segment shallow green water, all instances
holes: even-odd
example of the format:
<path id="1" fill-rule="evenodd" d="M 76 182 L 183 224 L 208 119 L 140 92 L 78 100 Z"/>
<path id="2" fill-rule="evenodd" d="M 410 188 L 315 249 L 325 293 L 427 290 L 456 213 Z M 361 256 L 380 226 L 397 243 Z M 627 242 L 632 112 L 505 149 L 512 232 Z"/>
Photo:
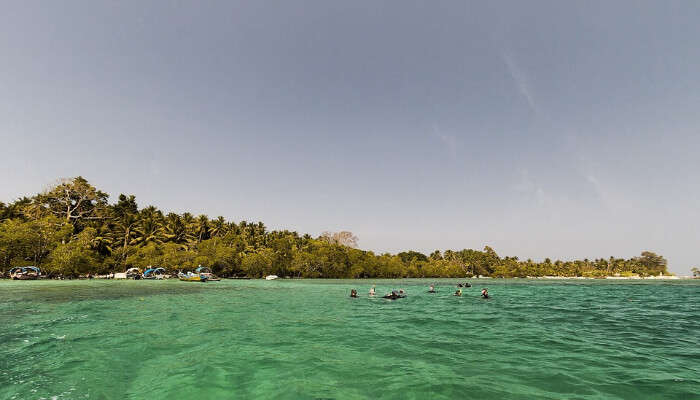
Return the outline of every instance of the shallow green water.
<path id="1" fill-rule="evenodd" d="M 442 280 L 438 295 L 425 293 L 430 281 L 284 281 L 225 281 L 202 284 L 173 281 L 52 281 L 21 282 L 0 281 L 0 399 L 64 399 L 323 398 L 450 399 L 461 398 L 700 399 L 700 282 L 628 283 L 567 281 L 481 280 L 457 299 L 450 281 Z M 394 301 L 366 297 L 372 282 L 381 294 L 394 287 L 407 289 L 408 298 Z M 488 286 L 493 298 L 485 301 L 477 297 L 481 286 Z M 348 299 L 349 289 L 358 288 L 362 298 Z"/>

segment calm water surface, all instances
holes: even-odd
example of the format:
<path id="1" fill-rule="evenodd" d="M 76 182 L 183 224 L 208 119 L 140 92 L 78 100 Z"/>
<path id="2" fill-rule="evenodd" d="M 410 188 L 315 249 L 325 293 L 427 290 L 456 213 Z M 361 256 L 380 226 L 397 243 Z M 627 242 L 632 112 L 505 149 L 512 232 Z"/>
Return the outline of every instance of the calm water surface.
<path id="1" fill-rule="evenodd" d="M 281 281 L 225 281 L 202 284 L 173 281 L 70 281 L 0 282 L 0 399 L 163 399 L 226 398 L 445 399 L 468 398 L 513 399 L 528 398 L 563 399 L 700 399 L 700 282 L 608 282 L 501 280 L 479 280 L 459 298 L 452 296 L 454 280 L 352 281 L 323 280 Z M 406 288 L 409 298 L 394 301 L 366 297 L 373 282 L 381 295 L 393 288 Z M 486 301 L 478 298 L 479 288 L 487 286 L 493 298 Z M 438 294 L 427 294 L 427 285 L 439 281 Z M 349 289 L 357 288 L 362 298 L 349 299 Z"/>

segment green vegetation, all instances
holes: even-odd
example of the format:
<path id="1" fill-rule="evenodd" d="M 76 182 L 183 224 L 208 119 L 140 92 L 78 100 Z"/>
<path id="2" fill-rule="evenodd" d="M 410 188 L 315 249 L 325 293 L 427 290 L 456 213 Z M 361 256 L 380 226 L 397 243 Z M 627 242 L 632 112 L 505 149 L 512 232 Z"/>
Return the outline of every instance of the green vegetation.
<path id="1" fill-rule="evenodd" d="M 98 190 L 81 177 L 60 182 L 45 192 L 30 198 L 22 198 L 8 205 L 0 203 L 0 270 L 5 271 L 15 266 L 35 265 L 51 276 L 74 276 L 124 271 L 130 267 L 161 266 L 169 270 L 188 269 L 198 265 L 209 266 L 216 274 L 227 277 L 240 276 L 260 277 L 268 274 L 312 278 L 336 278 L 461 277 L 479 275 L 498 277 L 518 277 L 551 275 L 596 277 L 617 274 L 657 275 L 666 272 L 666 259 L 651 252 L 643 252 L 640 257 L 625 259 L 616 258 L 575 261 L 521 261 L 516 257 L 499 257 L 493 249 L 487 246 L 483 250 L 435 251 L 428 256 L 414 251 L 391 254 L 377 254 L 356 248 L 358 239 L 351 232 L 325 233 L 317 238 L 288 231 L 268 231 L 263 223 L 231 222 L 219 217 L 213 220 L 205 215 L 164 213 L 152 205 L 139 210 L 134 196 L 120 195 L 116 203 L 108 204 L 108 195 Z"/>

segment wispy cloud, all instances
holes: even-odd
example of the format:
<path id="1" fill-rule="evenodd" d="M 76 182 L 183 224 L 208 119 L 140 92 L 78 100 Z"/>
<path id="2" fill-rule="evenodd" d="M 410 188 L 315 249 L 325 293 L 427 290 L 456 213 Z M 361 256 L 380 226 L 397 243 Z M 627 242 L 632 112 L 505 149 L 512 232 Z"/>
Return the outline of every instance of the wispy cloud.
<path id="1" fill-rule="evenodd" d="M 518 169 L 519 179 L 512 187 L 513 190 L 526 196 L 534 199 L 539 206 L 548 207 L 553 204 L 553 198 L 545 191 L 543 187 L 534 180 L 526 169 Z"/>
<path id="2" fill-rule="evenodd" d="M 526 74 L 524 72 L 519 66 L 512 55 L 507 52 L 502 52 L 501 56 L 518 90 L 534 113 L 539 114 L 539 109 L 535 100 L 532 89 Z"/>
<path id="3" fill-rule="evenodd" d="M 613 200 L 613 196 L 609 189 L 599 180 L 598 175 L 592 172 L 593 167 L 590 165 L 591 163 L 586 157 L 580 156 L 579 161 L 578 172 L 589 185 L 592 191 L 602 204 L 605 207 L 609 210 L 613 209 L 615 205 L 615 201 Z"/>
<path id="4" fill-rule="evenodd" d="M 457 141 L 455 136 L 442 133 L 438 125 L 433 125 L 433 131 L 434 135 L 438 137 L 439 139 L 447 149 L 449 155 L 451 160 L 456 160 L 457 156 Z"/>
<path id="5" fill-rule="evenodd" d="M 595 188 L 596 192 L 600 193 L 601 191 L 601 186 L 599 181 L 595 176 L 591 174 L 587 174 L 586 176 L 585 174 L 585 179 Z"/>

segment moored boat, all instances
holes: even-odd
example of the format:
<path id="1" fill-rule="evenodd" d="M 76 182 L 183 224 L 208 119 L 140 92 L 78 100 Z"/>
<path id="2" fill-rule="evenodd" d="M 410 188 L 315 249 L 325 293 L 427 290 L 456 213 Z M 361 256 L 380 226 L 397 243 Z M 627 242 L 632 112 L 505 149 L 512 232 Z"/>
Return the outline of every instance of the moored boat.
<path id="1" fill-rule="evenodd" d="M 181 272 L 177 274 L 180 281 L 197 282 L 205 282 L 208 280 L 206 276 L 189 272 L 185 274 Z"/>
<path id="2" fill-rule="evenodd" d="M 126 278 L 129 279 L 133 279 L 138 280 L 142 278 L 142 274 L 140 269 L 135 267 L 131 268 L 129 268 L 126 272 Z"/>
<path id="3" fill-rule="evenodd" d="M 214 275 L 210 269 L 206 267 L 204 267 L 200 265 L 199 267 L 195 269 L 195 273 L 206 277 L 208 281 L 221 281 L 219 280 L 221 279 Z"/>
<path id="4" fill-rule="evenodd" d="M 10 278 L 14 280 L 34 280 L 38 279 L 41 274 L 41 270 L 37 267 L 31 266 L 24 267 L 18 267 L 12 268 L 9 272 Z"/>
<path id="5" fill-rule="evenodd" d="M 274 280 L 280 278 L 276 275 L 269 275 L 264 278 L 267 280 Z"/>
<path id="6" fill-rule="evenodd" d="M 156 267 L 158 268 L 148 268 L 143 274 L 142 279 L 151 280 L 160 280 L 164 279 L 165 271 L 165 269 L 161 267 Z"/>

